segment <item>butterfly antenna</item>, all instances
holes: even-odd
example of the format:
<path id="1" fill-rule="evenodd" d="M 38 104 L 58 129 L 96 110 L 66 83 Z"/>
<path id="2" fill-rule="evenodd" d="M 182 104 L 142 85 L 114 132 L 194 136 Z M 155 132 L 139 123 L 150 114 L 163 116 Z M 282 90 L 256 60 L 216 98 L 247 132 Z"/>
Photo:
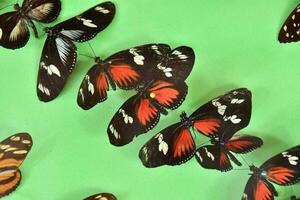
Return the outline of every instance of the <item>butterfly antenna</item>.
<path id="1" fill-rule="evenodd" d="M 79 53 L 78 52 L 79 55 L 90 58 L 94 59 L 94 57 L 87 55 Z"/>
<path id="2" fill-rule="evenodd" d="M 241 155 L 240 156 L 246 164 L 249 168 L 250 166 L 248 162 L 247 162 L 245 158 Z"/>
<path id="3" fill-rule="evenodd" d="M 246 168 L 242 168 L 240 169 L 233 169 L 231 170 L 242 171 L 246 171 L 247 170 L 248 171 L 250 169 Z"/>
<path id="4" fill-rule="evenodd" d="M 14 5 L 16 4 L 10 4 L 0 9 L 0 11 Z"/>
<path id="5" fill-rule="evenodd" d="M 89 41 L 87 42 L 94 56 L 95 59 L 97 56 Z"/>

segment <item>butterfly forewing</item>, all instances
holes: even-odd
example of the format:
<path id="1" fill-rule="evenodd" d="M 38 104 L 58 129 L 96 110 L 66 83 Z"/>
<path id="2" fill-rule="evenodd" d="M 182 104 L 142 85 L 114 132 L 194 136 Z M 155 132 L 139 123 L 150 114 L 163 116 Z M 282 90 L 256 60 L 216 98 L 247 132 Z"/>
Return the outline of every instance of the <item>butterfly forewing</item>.
<path id="1" fill-rule="evenodd" d="M 267 175 L 267 180 L 280 185 L 290 185 L 299 182 L 300 178 L 300 146 L 296 146 L 281 153 L 273 157 L 265 162 L 260 168 L 265 171 L 266 171 Z"/>
<path id="2" fill-rule="evenodd" d="M 158 167 L 164 165 L 179 165 L 186 162 L 191 159 L 194 154 L 195 148 L 195 144 L 192 136 L 189 130 L 187 129 L 179 123 L 177 123 L 168 127 L 161 131 L 153 137 L 140 149 L 139 156 L 144 166 L 152 168 L 153 167 Z"/>
<path id="3" fill-rule="evenodd" d="M 56 37 L 48 36 L 43 49 L 39 68 L 37 84 L 37 93 L 40 100 L 46 102 L 52 100 L 58 96 L 64 87 L 66 82 L 74 67 L 77 59 L 76 48 L 74 44 L 70 41 L 65 38 L 61 37 Z"/>
<path id="4" fill-rule="evenodd" d="M 5 196 L 14 191 L 19 184 L 21 180 L 21 174 L 18 168 L 22 163 L 26 157 L 32 146 L 32 141 L 31 136 L 27 133 L 20 133 L 9 137 L 0 143 L 0 197 Z"/>
<path id="5" fill-rule="evenodd" d="M 109 193 L 98 193 L 100 194 L 96 194 L 86 198 L 83 200 L 117 200 L 117 199 L 113 194 Z"/>
<path id="6" fill-rule="evenodd" d="M 228 156 L 224 149 L 225 148 L 222 148 L 218 145 L 208 145 L 200 147 L 197 151 L 196 150 L 195 157 L 196 159 L 201 166 L 208 169 L 215 169 L 224 172 L 228 171 L 232 169 L 232 166 Z"/>
<path id="7" fill-rule="evenodd" d="M 30 36 L 29 33 L 25 20 L 20 17 L 17 12 L 9 12 L 2 15 L 0 15 L 0 45 L 6 48 L 13 49 L 15 49 L 23 47 L 28 41 Z"/>
<path id="8" fill-rule="evenodd" d="M 149 69 L 145 77 L 146 80 L 150 80 L 154 77 L 158 78 L 156 79 L 161 79 L 169 81 L 184 81 L 189 75 L 192 69 L 194 64 L 195 58 L 194 52 L 192 48 L 184 46 L 182 46 L 174 49 L 164 56 L 163 56 L 154 69 Z"/>
<path id="9" fill-rule="evenodd" d="M 54 21 L 58 16 L 60 12 L 61 8 L 61 4 L 60 0 L 24 0 L 22 7 L 24 7 L 23 8 L 30 18 L 43 23 L 48 23 Z"/>
<path id="10" fill-rule="evenodd" d="M 84 42 L 89 40 L 93 38 L 101 31 L 107 27 L 111 22 L 114 17 L 115 13 L 115 5 L 111 2 L 104 2 L 93 7 L 79 15 L 63 22 L 53 27 L 56 30 L 60 30 L 62 34 L 66 36 L 72 40 L 78 42 Z"/>
<path id="11" fill-rule="evenodd" d="M 300 40 L 300 3 L 293 11 L 286 20 L 283 25 L 280 31 L 278 38 L 279 42 L 283 43 L 296 42 Z"/>

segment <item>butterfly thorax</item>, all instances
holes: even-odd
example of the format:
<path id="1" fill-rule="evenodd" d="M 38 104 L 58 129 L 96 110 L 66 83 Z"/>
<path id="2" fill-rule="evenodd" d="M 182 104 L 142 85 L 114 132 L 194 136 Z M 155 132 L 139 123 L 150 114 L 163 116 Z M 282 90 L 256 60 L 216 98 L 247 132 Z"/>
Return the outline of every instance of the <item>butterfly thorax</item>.
<path id="1" fill-rule="evenodd" d="M 266 177 L 267 175 L 266 171 L 263 170 L 253 165 L 251 165 L 250 168 L 250 170 L 253 174 L 254 175 L 262 179 Z"/>
<path id="2" fill-rule="evenodd" d="M 20 5 L 18 3 L 14 5 L 14 8 L 19 15 L 23 18 L 28 19 L 28 16 L 27 18 L 26 12 L 23 12 L 25 11 L 21 8 L 23 7 L 20 7 Z"/>
<path id="3" fill-rule="evenodd" d="M 109 63 L 105 62 L 99 57 L 95 57 L 95 60 L 97 68 L 99 71 L 100 72 L 104 72 L 104 73 L 107 78 L 110 85 L 112 89 L 112 90 L 116 90 L 116 85 L 109 71 Z"/>
<path id="4" fill-rule="evenodd" d="M 58 37 L 56 36 L 60 35 L 60 30 L 58 30 L 52 27 L 47 27 L 45 28 L 44 29 L 45 34 L 46 33 L 51 37 Z"/>
<path id="5" fill-rule="evenodd" d="M 191 120 L 189 118 L 185 112 L 182 112 L 180 116 L 181 122 L 181 124 L 187 128 L 189 128 L 193 126 L 193 124 Z"/>

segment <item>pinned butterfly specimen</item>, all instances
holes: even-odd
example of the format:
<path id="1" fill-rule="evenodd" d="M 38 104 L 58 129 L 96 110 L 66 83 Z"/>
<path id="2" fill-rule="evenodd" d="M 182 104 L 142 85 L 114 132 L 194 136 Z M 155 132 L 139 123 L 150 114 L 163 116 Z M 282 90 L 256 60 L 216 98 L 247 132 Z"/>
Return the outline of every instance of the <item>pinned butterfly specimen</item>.
<path id="1" fill-rule="evenodd" d="M 109 193 L 101 193 L 99 194 L 93 195 L 84 199 L 85 200 L 117 200 L 117 199 L 113 194 Z"/>
<path id="2" fill-rule="evenodd" d="M 300 3 L 293 11 L 286 20 L 283 25 L 281 29 L 279 34 L 278 39 L 280 43 L 285 43 L 296 42 L 300 40 Z"/>
<path id="3" fill-rule="evenodd" d="M 43 23 L 48 23 L 54 21 L 58 16 L 60 12 L 61 8 L 61 4 L 60 0 L 24 0 L 24 1 L 21 7 L 16 3 L 14 7 L 15 11 L 7 13 L 0 15 L 0 45 L 6 48 L 13 49 L 24 47 L 28 41 L 30 36 L 28 27 L 31 27 L 34 33 L 36 38 L 38 38 L 38 32 L 32 20 Z"/>
<path id="4" fill-rule="evenodd" d="M 147 71 L 142 78 L 142 82 L 136 87 L 137 94 L 129 98 L 116 112 L 109 125 L 107 131 L 110 141 L 110 143 L 116 146 L 122 146 L 127 144 L 132 141 L 134 137 L 147 132 L 157 124 L 160 118 L 160 114 L 167 115 L 167 109 L 173 110 L 182 104 L 187 94 L 188 88 L 184 81 L 191 72 L 194 62 L 195 56 L 193 50 L 189 47 L 181 46 L 161 56 L 156 65 Z"/>
<path id="5" fill-rule="evenodd" d="M 283 152 L 275 156 L 268 160 L 259 167 L 253 166 L 255 165 L 250 166 L 250 171 L 251 169 L 252 174 L 247 183 L 241 200 L 273 200 L 275 196 L 279 196 L 273 184 L 273 183 L 281 186 L 285 186 L 295 184 L 300 181 L 300 145 L 296 146 Z"/>
<path id="6" fill-rule="evenodd" d="M 50 101 L 57 97 L 64 87 L 68 78 L 74 69 L 77 60 L 76 45 L 72 42 L 84 42 L 93 38 L 110 24 L 115 14 L 115 7 L 113 3 L 109 2 L 105 2 L 95 6 L 77 16 L 60 23 L 50 28 L 46 28 L 45 31 L 48 35 L 43 49 L 39 68 L 37 84 L 37 94 L 40 100 L 46 102 Z"/>
<path id="7" fill-rule="evenodd" d="M 104 60 L 101 60 L 99 57 L 95 59 L 96 63 L 87 73 L 84 78 L 80 87 L 78 94 L 77 102 L 80 107 L 86 110 L 91 108 L 97 104 L 97 103 L 105 101 L 107 98 L 107 92 L 109 89 L 109 85 L 111 86 L 112 90 L 116 90 L 116 86 L 122 89 L 126 90 L 133 89 L 138 86 L 143 78 L 143 74 L 148 70 L 153 68 L 153 66 L 156 66 L 163 56 L 167 55 L 170 51 L 170 47 L 165 44 L 149 44 L 135 47 L 125 50 L 119 52 L 111 56 Z"/>
<path id="8" fill-rule="evenodd" d="M 147 142 L 140 150 L 139 156 L 144 166 L 149 167 L 156 167 L 164 165 L 179 165 L 186 162 L 195 156 L 200 165 L 206 168 L 215 169 L 222 171 L 227 171 L 233 169 L 230 160 L 241 166 L 241 163 L 236 159 L 232 153 L 246 153 L 255 149 L 262 145 L 262 141 L 256 137 L 248 135 L 233 135 L 239 130 L 247 126 L 250 120 L 251 114 L 251 92 L 243 87 L 229 92 L 210 101 L 199 108 L 189 117 L 183 112 L 181 116 L 181 121 L 170 126 L 162 130 Z M 201 146 L 197 150 L 196 143 L 191 132 L 196 131 L 210 138 L 212 145 Z"/>
<path id="9" fill-rule="evenodd" d="M 32 141 L 31 136 L 27 133 L 19 133 L 9 137 L 0 143 L 0 198 L 9 194 L 17 188 L 20 183 L 21 179 L 21 171 L 18 169 L 26 157 L 32 146 Z"/>

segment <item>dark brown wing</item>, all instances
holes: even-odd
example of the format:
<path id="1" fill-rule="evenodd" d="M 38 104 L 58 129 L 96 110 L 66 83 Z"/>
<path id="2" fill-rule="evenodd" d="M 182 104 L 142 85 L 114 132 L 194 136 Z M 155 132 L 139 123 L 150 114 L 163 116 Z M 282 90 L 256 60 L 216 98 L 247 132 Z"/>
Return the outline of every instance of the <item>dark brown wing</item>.
<path id="1" fill-rule="evenodd" d="M 0 198 L 7 195 L 16 189 L 19 184 L 21 180 L 21 174 L 19 170 L 19 167 L 22 163 L 26 157 L 32 146 L 32 141 L 31 136 L 27 133 L 20 133 L 9 137 L 0 143 Z"/>
<path id="2" fill-rule="evenodd" d="M 60 12 L 61 8 L 61 4 L 60 0 L 25 0 L 22 7 L 30 18 L 40 22 L 47 23 L 54 21 L 58 16 Z"/>
<path id="3" fill-rule="evenodd" d="M 117 200 L 117 199 L 113 194 L 109 193 L 98 193 L 100 194 L 96 194 L 86 198 L 83 200 Z"/>
<path id="4" fill-rule="evenodd" d="M 29 31 L 25 22 L 17 13 L 18 12 L 9 12 L 2 15 L 0 15 L 0 45 L 6 48 L 11 49 L 15 49 L 20 48 L 25 46 L 28 41 L 30 36 Z"/>

